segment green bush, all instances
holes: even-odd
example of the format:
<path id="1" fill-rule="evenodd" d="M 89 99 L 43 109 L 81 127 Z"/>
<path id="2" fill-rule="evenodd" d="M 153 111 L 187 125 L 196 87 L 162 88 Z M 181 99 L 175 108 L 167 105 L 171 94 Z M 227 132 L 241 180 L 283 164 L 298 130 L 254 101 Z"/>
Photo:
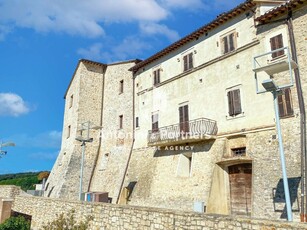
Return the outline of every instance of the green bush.
<path id="1" fill-rule="evenodd" d="M 46 224 L 48 225 L 43 226 L 43 230 L 87 230 L 89 225 L 89 222 L 93 219 L 91 216 L 87 216 L 85 221 L 76 222 L 75 217 L 74 215 L 76 211 L 72 210 L 67 214 L 63 214 L 63 213 L 57 216 L 57 217 L 58 218 L 53 221 Z"/>
<path id="2" fill-rule="evenodd" d="M 4 223 L 0 224 L 0 230 L 30 230 L 30 221 L 26 220 L 23 216 L 19 216 L 15 217 L 11 217 L 4 221 Z"/>

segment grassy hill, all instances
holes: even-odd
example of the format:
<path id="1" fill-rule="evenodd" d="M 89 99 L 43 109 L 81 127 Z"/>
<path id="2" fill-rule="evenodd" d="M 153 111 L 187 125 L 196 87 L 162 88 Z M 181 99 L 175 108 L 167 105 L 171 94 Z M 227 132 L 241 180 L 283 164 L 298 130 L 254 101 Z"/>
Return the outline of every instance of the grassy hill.
<path id="1" fill-rule="evenodd" d="M 6 174 L 0 175 L 0 185 L 13 185 L 20 186 L 24 191 L 29 190 L 35 189 L 35 184 L 37 184 L 41 182 L 38 178 L 38 175 L 42 172 L 26 172 L 26 173 Z"/>

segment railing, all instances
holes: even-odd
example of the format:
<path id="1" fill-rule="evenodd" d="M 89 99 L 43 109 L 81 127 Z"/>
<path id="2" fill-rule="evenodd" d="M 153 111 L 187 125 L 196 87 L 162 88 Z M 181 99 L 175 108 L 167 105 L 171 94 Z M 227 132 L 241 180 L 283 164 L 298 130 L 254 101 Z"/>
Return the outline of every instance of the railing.
<path id="1" fill-rule="evenodd" d="M 150 145 L 162 143 L 181 141 L 189 141 L 193 140 L 193 141 L 207 138 L 217 133 L 217 126 L 216 121 L 205 118 L 197 118 L 199 119 L 192 120 L 185 122 L 175 124 L 168 126 L 162 127 L 156 130 L 148 130 L 148 142 Z"/>

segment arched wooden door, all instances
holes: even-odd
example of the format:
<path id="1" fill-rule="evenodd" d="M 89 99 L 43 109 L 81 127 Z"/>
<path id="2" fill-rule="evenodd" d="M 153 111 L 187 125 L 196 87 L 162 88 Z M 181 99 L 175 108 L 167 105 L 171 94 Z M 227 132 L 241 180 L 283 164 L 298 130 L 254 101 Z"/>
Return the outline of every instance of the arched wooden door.
<path id="1" fill-rule="evenodd" d="M 250 163 L 246 163 L 242 164 L 234 165 L 228 167 L 229 174 L 230 194 L 231 213 L 233 214 L 242 215 L 250 215 L 251 213 L 251 204 L 252 182 L 252 164 Z"/>

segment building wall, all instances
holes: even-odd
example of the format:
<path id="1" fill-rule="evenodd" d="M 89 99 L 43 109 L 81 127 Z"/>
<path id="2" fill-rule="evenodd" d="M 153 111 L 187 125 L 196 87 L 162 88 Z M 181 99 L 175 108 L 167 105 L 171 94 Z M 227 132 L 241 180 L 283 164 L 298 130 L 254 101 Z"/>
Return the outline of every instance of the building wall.
<path id="1" fill-rule="evenodd" d="M 305 223 L 296 223 L 270 220 L 243 218 L 245 217 L 232 217 L 220 215 L 209 215 L 201 213 L 192 212 L 176 211 L 164 209 L 130 206 L 124 206 L 102 203 L 81 202 L 65 201 L 57 199 L 34 197 L 31 198 L 19 196 L 15 200 L 13 207 L 14 211 L 32 216 L 31 229 L 36 230 L 55 219 L 60 213 L 67 213 L 71 210 L 75 210 L 75 219 L 79 220 L 83 220 L 88 216 L 94 217 L 88 230 L 109 229 L 125 229 L 129 230 L 140 229 L 219 229 L 269 229 L 282 230 L 295 229 L 297 230 L 306 229 Z"/>
<path id="2" fill-rule="evenodd" d="M 80 166 L 81 164 L 81 143 L 74 139 L 81 134 L 78 131 L 80 124 L 89 121 L 94 125 L 100 125 L 102 90 L 102 85 L 104 70 L 104 66 L 88 62 L 79 62 L 79 63 L 65 97 L 65 107 L 61 150 L 56 161 L 49 177 L 46 183 L 46 190 L 44 195 L 50 197 L 57 197 L 69 199 L 78 199 L 79 195 Z M 84 192 L 88 191 L 89 181 L 94 167 L 99 144 L 99 130 L 91 130 L 90 135 L 93 139 L 93 143 L 87 143 L 85 153 L 83 177 L 83 190 Z M 73 95 L 73 102 L 71 107 L 71 95 Z M 70 127 L 70 135 L 69 132 L 69 125 Z"/>
<path id="3" fill-rule="evenodd" d="M 127 70 L 135 64 L 134 60 L 130 62 L 108 65 L 105 75 L 103 107 L 103 120 L 101 132 L 102 133 L 101 146 L 97 163 L 93 176 L 90 191 L 97 191 L 108 192 L 112 202 L 116 202 L 120 189 L 129 154 L 130 154 L 133 138 L 133 96 L 133 82 L 132 73 Z M 123 116 L 122 128 L 119 127 L 119 116 Z M 123 81 L 123 93 L 120 92 L 120 81 Z"/>
<path id="4" fill-rule="evenodd" d="M 137 183 L 128 200 L 128 204 L 155 207 L 168 207 L 176 209 L 193 210 L 194 201 L 202 201 L 210 213 L 231 214 L 228 167 L 232 165 L 247 163 L 252 163 L 252 189 L 251 216 L 256 217 L 278 219 L 285 219 L 285 201 L 283 197 L 282 177 L 278 147 L 277 132 L 275 128 L 275 117 L 272 93 L 257 94 L 253 68 L 253 57 L 269 51 L 269 37 L 280 30 L 284 33 L 284 45 L 289 45 L 289 37 L 285 25 L 276 24 L 262 31 L 255 28 L 252 12 L 244 12 L 239 16 L 192 42 L 140 69 L 136 74 L 136 115 L 140 120 L 140 126 L 136 131 L 136 140 L 126 179 L 125 186 L 132 182 Z M 205 117 L 217 121 L 218 132 L 215 138 L 185 145 L 190 147 L 188 151 L 192 156 L 190 175 L 183 177 L 178 174 L 178 168 L 185 151 L 159 149 L 159 146 L 149 147 L 145 137 L 151 129 L 151 115 L 156 111 L 159 115 L 159 127 L 166 126 L 179 123 L 178 106 L 185 101 L 189 103 L 189 120 Z M 287 170 L 291 192 L 292 206 L 295 221 L 299 219 L 300 175 L 300 149 L 299 112 L 295 86 L 291 88 L 294 112 L 293 116 L 281 120 L 285 154 L 287 161 Z M 233 87 L 240 87 L 242 114 L 231 118 L 228 114 L 227 90 Z M 235 28 L 237 33 L 237 49 L 232 53 L 221 55 L 221 36 Z M 194 68 L 182 74 L 182 55 L 193 50 Z M 246 147 L 246 157 L 230 157 L 231 148 Z M 289 71 L 273 76 L 278 84 L 287 84 L 289 77 Z M 161 67 L 161 85 L 153 86 L 153 71 Z M 258 74 L 259 80 L 270 79 L 267 74 Z M 168 143 L 174 147 L 177 143 Z"/>

